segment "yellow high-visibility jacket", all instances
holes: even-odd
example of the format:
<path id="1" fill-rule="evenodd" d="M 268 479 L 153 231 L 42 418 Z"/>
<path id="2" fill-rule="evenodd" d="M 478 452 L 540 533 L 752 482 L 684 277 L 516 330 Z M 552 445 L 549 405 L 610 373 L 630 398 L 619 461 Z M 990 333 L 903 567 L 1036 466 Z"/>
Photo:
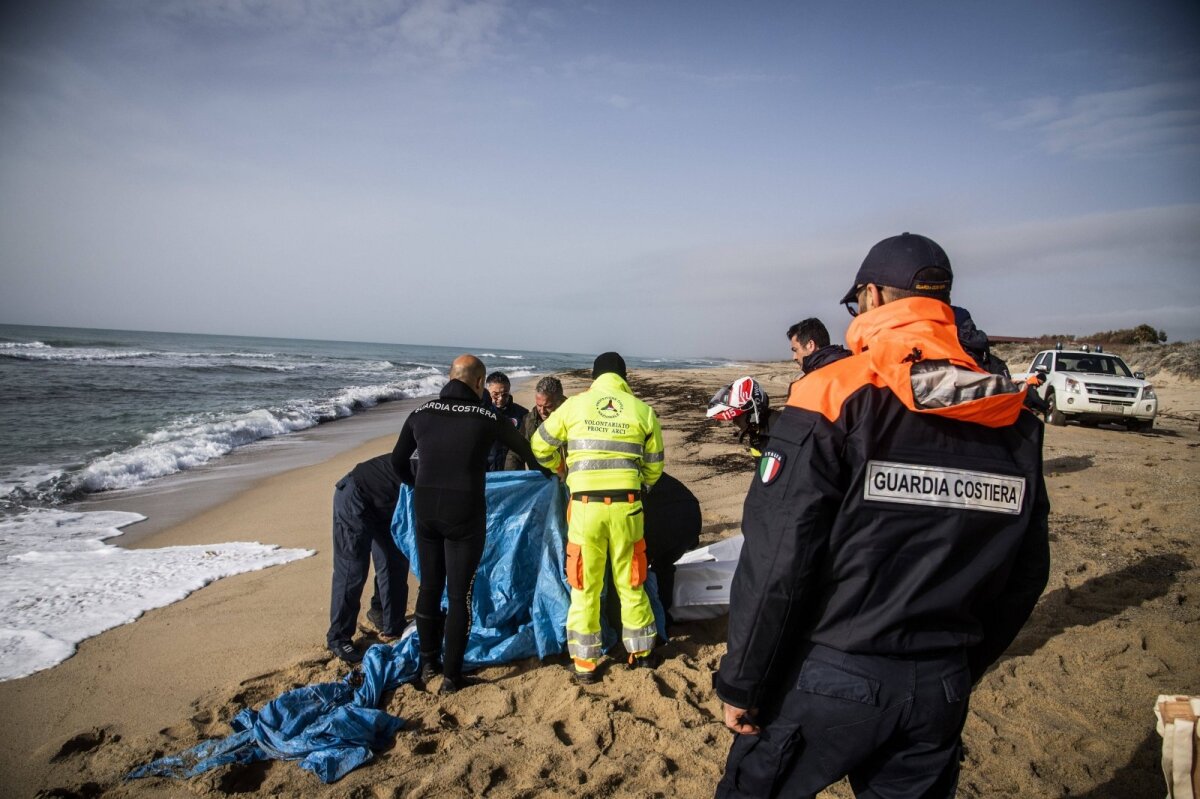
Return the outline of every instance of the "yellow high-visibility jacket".
<path id="1" fill-rule="evenodd" d="M 535 456 L 545 467 L 556 470 L 561 462 L 558 447 L 566 446 L 567 485 L 572 492 L 636 489 L 643 485 L 652 486 L 661 476 L 664 466 L 664 448 L 661 429 L 654 410 L 632 394 L 627 383 L 615 373 L 605 373 L 596 378 L 587 391 L 569 398 L 542 423 L 530 442 Z"/>

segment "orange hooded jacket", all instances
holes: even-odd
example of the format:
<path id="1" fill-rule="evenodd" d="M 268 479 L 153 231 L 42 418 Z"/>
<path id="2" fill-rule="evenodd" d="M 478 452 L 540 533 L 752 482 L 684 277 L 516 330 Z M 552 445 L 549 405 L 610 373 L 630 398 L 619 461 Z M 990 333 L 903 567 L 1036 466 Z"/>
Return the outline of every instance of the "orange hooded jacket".
<path id="1" fill-rule="evenodd" d="M 915 399 L 912 378 L 913 365 L 923 362 L 942 362 L 983 375 L 987 375 L 963 349 L 959 341 L 952 308 L 947 304 L 929 298 L 909 298 L 889 303 L 857 317 L 847 332 L 847 342 L 854 355 L 821 370 L 819 379 L 801 379 L 792 385 L 787 405 L 819 412 L 832 422 L 838 420 L 846 398 L 864 386 L 886 387 L 910 410 L 993 427 L 1003 427 L 1015 423 L 1024 405 L 1026 390 L 1013 387 L 1007 391 L 942 407 L 924 407 Z"/>

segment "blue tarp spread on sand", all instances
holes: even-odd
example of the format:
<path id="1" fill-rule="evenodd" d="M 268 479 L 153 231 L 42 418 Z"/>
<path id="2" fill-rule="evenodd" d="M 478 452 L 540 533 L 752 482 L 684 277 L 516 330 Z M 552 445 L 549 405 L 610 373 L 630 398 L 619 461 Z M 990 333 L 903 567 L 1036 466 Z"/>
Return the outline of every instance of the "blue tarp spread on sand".
<path id="1" fill-rule="evenodd" d="M 405 722 L 379 708 L 385 692 L 413 679 L 418 671 L 418 640 L 412 629 L 395 645 L 376 644 L 367 651 L 359 671 L 350 675 L 342 682 L 317 684 L 285 692 L 258 711 L 245 708 L 230 722 L 235 733 L 223 739 L 206 741 L 185 752 L 160 759 L 131 771 L 129 779 L 151 776 L 188 778 L 223 765 L 274 759 L 295 760 L 328 784 L 373 758 L 372 750 L 386 746 Z M 565 650 L 565 620 L 570 598 L 564 569 L 565 492 L 558 480 L 548 480 L 533 472 L 500 472 L 487 475 L 487 542 L 474 587 L 473 623 L 466 653 L 466 665 L 471 668 L 536 656 L 543 658 Z M 404 488 L 393 521 L 393 536 L 417 570 L 411 490 Z M 666 636 L 652 573 L 647 586 L 662 636 Z M 615 641 L 616 634 L 606 630 L 606 640 Z"/>

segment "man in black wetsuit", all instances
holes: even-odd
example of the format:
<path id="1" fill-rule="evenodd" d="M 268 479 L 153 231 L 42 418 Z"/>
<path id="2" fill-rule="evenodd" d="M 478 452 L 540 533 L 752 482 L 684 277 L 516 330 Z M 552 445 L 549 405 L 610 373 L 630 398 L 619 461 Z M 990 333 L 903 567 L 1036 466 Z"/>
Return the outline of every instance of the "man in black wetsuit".
<path id="1" fill-rule="evenodd" d="M 384 454 L 360 463 L 336 484 L 333 508 L 333 569 L 330 620 L 327 638 L 328 649 L 346 663 L 359 663 L 363 657 L 352 641 L 370 561 L 373 557 L 376 569 L 375 592 L 380 605 L 378 622 L 380 637 L 397 638 L 403 629 L 408 596 L 409 562 L 400 551 L 391 535 L 391 521 L 398 498 L 400 481 L 390 462 L 390 455 Z M 374 616 L 374 606 L 368 617 Z"/>
<path id="2" fill-rule="evenodd" d="M 554 474 L 537 463 L 527 441 L 508 420 L 499 417 L 482 403 L 485 365 L 473 355 L 461 355 L 451 364 L 450 380 L 436 400 L 430 400 L 412 412 L 406 420 L 390 459 L 402 482 L 414 487 L 417 551 L 421 577 L 415 613 L 420 646 L 421 682 L 428 680 L 438 669 L 438 657 L 444 637 L 445 649 L 441 664 L 444 679 L 439 693 L 452 693 L 468 684 L 461 672 L 471 620 L 471 590 L 485 544 L 485 476 L 488 455 L 495 441 L 518 453 L 527 464 L 549 478 Z M 443 624 L 440 608 L 443 589 L 449 594 L 449 609 Z M 414 475 L 409 459 L 417 451 L 419 467 Z"/>

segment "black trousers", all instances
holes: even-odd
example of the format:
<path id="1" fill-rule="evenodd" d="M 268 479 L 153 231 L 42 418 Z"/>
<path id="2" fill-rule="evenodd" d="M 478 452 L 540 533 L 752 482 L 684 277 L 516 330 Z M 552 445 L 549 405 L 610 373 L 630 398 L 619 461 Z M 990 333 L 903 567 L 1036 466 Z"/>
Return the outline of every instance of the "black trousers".
<path id="1" fill-rule="evenodd" d="M 442 656 L 443 675 L 452 680 L 460 680 L 471 621 L 472 589 L 486 539 L 485 507 L 482 496 L 476 498 L 466 492 L 423 489 L 415 494 L 416 544 L 421 577 L 416 606 L 416 620 L 422 662 L 434 661 L 444 645 Z M 441 603 L 443 592 L 447 593 L 448 607 L 443 626 Z"/>
<path id="2" fill-rule="evenodd" d="M 903 659 L 846 653 L 809 643 L 801 651 L 787 689 L 760 711 L 762 729 L 758 735 L 736 735 L 716 797 L 810 797 L 847 775 L 856 796 L 886 799 L 946 798 L 955 796 L 960 764 L 960 732 L 965 721 L 971 684 L 964 651 L 923 658 Z"/>
<path id="3" fill-rule="evenodd" d="M 408 579 L 409 563 L 394 542 L 390 530 L 391 518 L 364 501 L 352 476 L 348 475 L 336 484 L 333 506 L 333 568 L 330 619 L 327 641 L 330 645 L 349 642 L 353 639 L 370 562 L 374 559 L 376 574 L 375 586 L 382 613 L 384 632 L 398 636 L 403 630 L 408 598 Z"/>

